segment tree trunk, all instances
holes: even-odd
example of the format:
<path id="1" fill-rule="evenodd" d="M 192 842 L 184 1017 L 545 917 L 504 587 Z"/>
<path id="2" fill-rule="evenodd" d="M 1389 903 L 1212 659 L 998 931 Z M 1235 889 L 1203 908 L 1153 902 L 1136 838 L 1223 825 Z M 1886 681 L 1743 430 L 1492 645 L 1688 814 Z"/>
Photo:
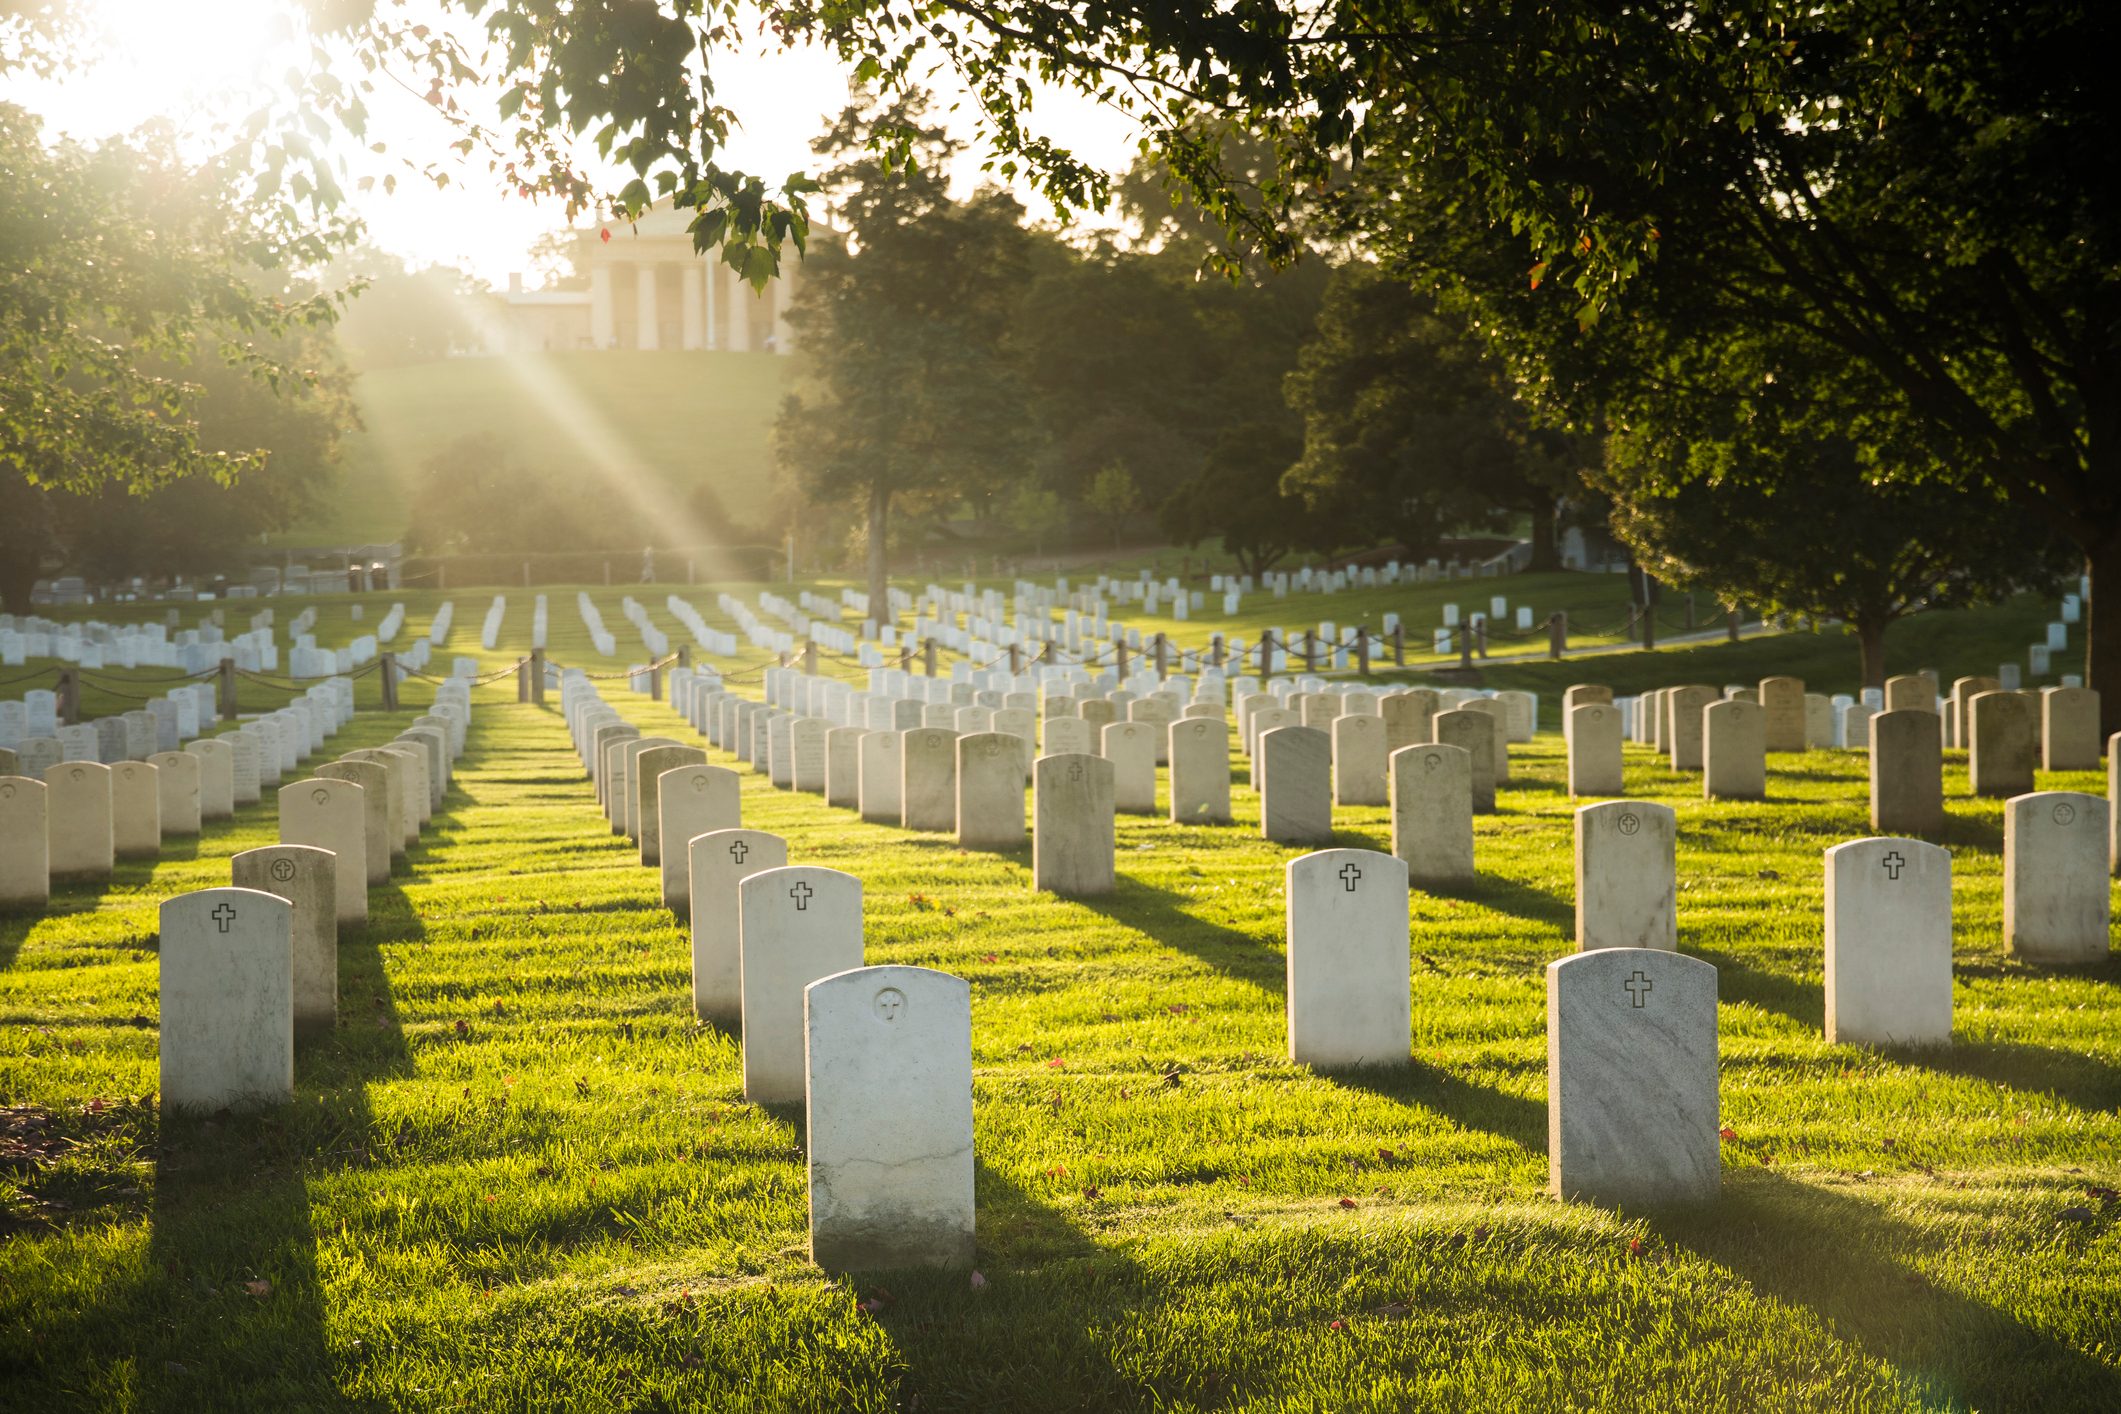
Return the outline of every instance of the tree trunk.
<path id="1" fill-rule="evenodd" d="M 866 573 L 869 601 L 869 616 L 881 627 L 894 623 L 888 596 L 888 521 L 890 489 L 880 481 L 872 482 L 869 499 Z"/>
<path id="2" fill-rule="evenodd" d="M 1530 572 L 1555 571 L 1561 568 L 1557 539 L 1558 509 L 1556 499 L 1542 496 L 1531 508 L 1531 555 L 1528 568 Z"/>
<path id="3" fill-rule="evenodd" d="M 2085 569 L 2090 578 L 2090 593 L 2084 616 L 2085 651 L 2084 672 L 2085 685 L 2099 692 L 2102 741 L 2121 729 L 2121 531 L 2087 549 Z"/>
<path id="4" fill-rule="evenodd" d="M 1878 689 L 1882 692 L 1886 679 L 1885 631 L 1888 619 L 1860 614 L 1854 621 L 1859 644 L 1862 685 L 1866 688 Z"/>

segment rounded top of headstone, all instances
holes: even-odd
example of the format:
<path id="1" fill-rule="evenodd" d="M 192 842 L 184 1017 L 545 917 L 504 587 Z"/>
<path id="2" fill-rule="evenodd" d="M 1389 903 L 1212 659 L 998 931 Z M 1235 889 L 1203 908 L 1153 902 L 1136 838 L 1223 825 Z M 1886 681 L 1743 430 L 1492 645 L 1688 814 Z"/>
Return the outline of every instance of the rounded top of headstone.
<path id="1" fill-rule="evenodd" d="M 1676 827 L 1676 812 L 1670 807 L 1659 803 L 1635 800 L 1614 800 L 1595 803 L 1578 807 L 1574 812 L 1579 830 L 1594 828 L 1609 829 L 1626 836 L 1634 836 L 1646 832 L 1672 834 Z"/>
<path id="2" fill-rule="evenodd" d="M 813 981 L 804 988 L 806 1009 L 814 1010 L 826 1004 L 847 1005 L 880 1026 L 897 1027 L 903 1023 L 923 1021 L 931 1010 L 963 1015 L 969 1008 L 969 981 L 936 969 L 904 965 L 876 965 L 848 969 Z"/>
<path id="3" fill-rule="evenodd" d="M 2043 791 L 2020 795 L 2005 801 L 2009 821 L 2068 828 L 2081 824 L 2105 828 L 2107 805 L 2105 797 L 2070 791 Z"/>
<path id="4" fill-rule="evenodd" d="M 1640 971 L 1652 982 L 1668 978 L 1690 980 L 1697 985 L 1706 984 L 1712 1001 L 1715 993 L 1717 969 L 1705 961 L 1682 953 L 1661 948 L 1611 947 L 1571 954 L 1548 964 L 1546 969 L 1550 982 L 1566 977 L 1570 986 L 1601 985 L 1608 977 L 1620 983 Z M 1632 995 L 1616 993 L 1616 998 L 1632 1003 Z"/>
<path id="5" fill-rule="evenodd" d="M 1897 875 L 1904 862 L 1923 861 L 1925 865 L 1940 864 L 1947 872 L 1950 867 L 1950 851 L 1942 847 L 1922 840 L 1903 837 L 1866 837 L 1841 843 L 1825 850 L 1824 857 L 1830 869 L 1847 867 L 1866 868 L 1882 867 L 1890 874 Z"/>

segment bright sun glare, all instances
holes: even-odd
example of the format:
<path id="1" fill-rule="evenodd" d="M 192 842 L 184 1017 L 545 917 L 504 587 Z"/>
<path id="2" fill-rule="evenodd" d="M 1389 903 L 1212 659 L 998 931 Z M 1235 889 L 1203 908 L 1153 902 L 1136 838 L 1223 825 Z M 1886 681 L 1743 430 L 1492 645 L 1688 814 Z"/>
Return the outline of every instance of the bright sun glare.
<path id="1" fill-rule="evenodd" d="M 56 125 L 85 137 L 128 129 L 157 115 L 181 123 L 223 116 L 258 98 L 261 84 L 278 80 L 275 70 L 294 54 L 286 10 L 275 0 L 94 0 L 85 8 L 91 22 L 88 44 L 94 63 L 65 80 L 52 116 Z"/>

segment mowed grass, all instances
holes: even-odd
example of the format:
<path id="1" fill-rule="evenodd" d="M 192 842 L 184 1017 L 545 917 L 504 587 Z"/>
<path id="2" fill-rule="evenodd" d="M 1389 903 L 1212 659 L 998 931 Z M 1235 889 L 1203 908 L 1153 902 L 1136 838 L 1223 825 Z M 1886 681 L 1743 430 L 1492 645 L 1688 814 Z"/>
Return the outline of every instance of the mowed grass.
<path id="1" fill-rule="evenodd" d="M 1628 789 L 1680 809 L 1681 945 L 1719 968 L 1724 1194 L 1706 1209 L 1625 1214 L 1546 1198 L 1543 965 L 1571 947 L 1570 823 L 1556 738 L 1520 750 L 1499 812 L 1478 821 L 1479 883 L 1412 899 L 1415 1052 L 1405 1069 L 1322 1076 L 1284 1060 L 1281 877 L 1292 851 L 1263 843 L 1241 766 L 1232 827 L 1121 817 L 1119 893 L 1091 904 L 1035 895 L 1026 852 L 971 854 L 745 779 L 745 823 L 787 836 L 791 860 L 848 869 L 864 881 L 868 959 L 946 968 L 972 982 L 980 1276 L 888 1273 L 836 1280 L 808 1265 L 802 1116 L 741 1100 L 738 1038 L 690 1016 L 687 934 L 658 904 L 657 878 L 600 816 L 555 708 L 522 707 L 488 687 L 452 795 L 362 931 L 343 939 L 339 1029 L 298 1056 L 296 1104 L 267 1116 L 206 1119 L 157 1114 L 155 905 L 177 891 L 226 881 L 226 856 L 273 838 L 269 805 L 94 890 L 65 890 L 45 918 L 0 922 L 0 1099 L 50 1115 L 56 1158 L 8 1172 L 0 1253 L 0 1404 L 10 1408 L 1161 1409 L 2109 1409 L 2121 1404 L 2120 966 L 2046 973 L 2000 955 L 2000 805 L 1963 799 L 1964 760 L 1949 765 L 1957 910 L 1954 1048 L 1885 1054 L 1822 1041 L 1821 850 L 1866 832 L 1862 757 L 1828 751 L 1775 759 L 1769 804 L 1703 804 L 1698 786 L 1630 747 Z M 1385 812 L 1342 809 L 1340 844 L 1388 847 Z M 360 715 L 334 748 L 389 737 L 410 713 Z M 683 729 L 664 706 L 606 691 L 643 729 Z M 2101 789 L 2087 773 L 2043 777 L 2042 786 Z"/>

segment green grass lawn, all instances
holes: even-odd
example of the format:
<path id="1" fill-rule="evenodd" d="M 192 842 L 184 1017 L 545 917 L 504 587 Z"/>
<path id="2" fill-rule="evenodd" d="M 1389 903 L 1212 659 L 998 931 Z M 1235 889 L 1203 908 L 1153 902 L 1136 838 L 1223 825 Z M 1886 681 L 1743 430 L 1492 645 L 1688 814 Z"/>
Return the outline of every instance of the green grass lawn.
<path id="1" fill-rule="evenodd" d="M 486 688 L 452 794 L 361 932 L 343 939 L 339 1030 L 298 1056 L 296 1104 L 268 1116 L 206 1122 L 155 1113 L 156 903 L 227 878 L 226 857 L 273 838 L 269 805 L 0 930 L 0 1100 L 63 1136 L 53 1162 L 0 1171 L 0 1407 L 1051 1410 L 1640 1409 L 2111 1409 L 2121 1405 L 2121 966 L 2041 972 L 2000 955 L 2000 804 L 1955 798 L 1956 1044 L 1946 1053 L 1881 1053 L 1822 1041 L 1821 850 L 1865 833 L 1863 759 L 1837 752 L 1774 759 L 1771 804 L 1719 803 L 1630 747 L 1628 789 L 1678 808 L 1681 946 L 1719 968 L 1724 1194 L 1703 1210 L 1618 1213 L 1546 1198 L 1543 964 L 1570 950 L 1570 811 L 1555 737 L 1521 750 L 1498 813 L 1478 820 L 1478 883 L 1412 899 L 1415 1055 L 1404 1070 L 1317 1075 L 1284 1060 L 1281 849 L 1261 842 L 1241 771 L 1231 828 L 1121 817 L 1119 893 L 1091 904 L 1034 895 L 1027 851 L 972 854 L 745 780 L 745 823 L 785 835 L 792 860 L 851 870 L 865 882 L 868 959 L 946 968 L 973 984 L 980 1287 L 961 1274 L 829 1278 L 807 1264 L 801 1115 L 742 1102 L 736 1038 L 689 1015 L 686 935 L 657 904 L 657 879 L 603 823 L 555 709 Z M 1383 810 L 1341 810 L 1339 844 L 1388 846 Z M 335 749 L 391 736 L 408 712 L 361 714 Z M 665 706 L 606 691 L 644 729 L 678 725 Z M 474 643 L 484 600 L 459 596 L 459 634 Z M 2104 788 L 2084 773 L 2042 776 L 2042 787 Z"/>
<path id="2" fill-rule="evenodd" d="M 680 502 L 699 481 L 712 484 L 733 516 L 748 520 L 764 507 L 772 470 L 767 438 L 785 386 L 789 360 L 767 353 L 606 351 L 460 358 L 365 372 L 354 386 L 362 427 L 348 438 L 334 487 L 310 517 L 271 538 L 277 545 L 332 545 L 395 542 L 407 529 L 410 477 L 424 462 L 467 434 L 491 433 L 504 439 L 523 464 L 595 479 L 641 475 L 654 485 L 676 489 Z"/>

